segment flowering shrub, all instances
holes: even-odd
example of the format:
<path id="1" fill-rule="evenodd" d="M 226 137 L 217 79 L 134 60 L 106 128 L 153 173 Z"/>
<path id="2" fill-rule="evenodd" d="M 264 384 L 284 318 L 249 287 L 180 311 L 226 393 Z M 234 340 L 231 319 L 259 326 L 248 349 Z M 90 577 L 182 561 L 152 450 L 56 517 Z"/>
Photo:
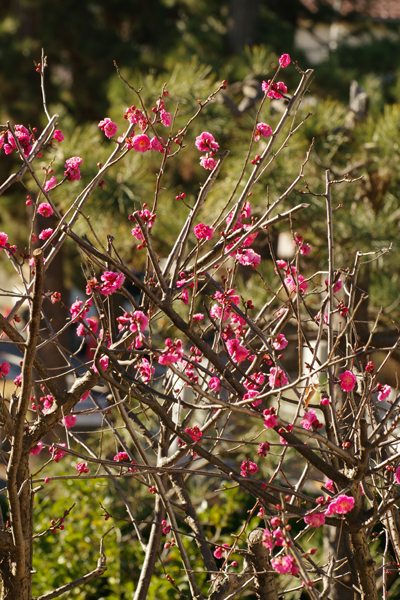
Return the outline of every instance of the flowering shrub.
<path id="1" fill-rule="evenodd" d="M 181 596 L 213 600 L 234 595 L 265 580 L 276 595 L 304 587 L 311 599 L 327 598 L 332 580 L 330 561 L 313 562 L 307 531 L 328 526 L 338 530 L 355 591 L 369 600 L 377 600 L 376 572 L 370 546 L 374 528 L 385 529 L 396 564 L 400 564 L 397 523 L 400 469 L 395 441 L 400 397 L 390 400 L 392 389 L 384 379 L 384 371 L 370 360 L 370 342 L 362 342 L 357 330 L 358 262 L 344 286 L 340 275 L 352 266 L 336 263 L 331 199 L 337 185 L 352 183 L 348 177 L 332 181 L 327 171 L 325 194 L 302 190 L 326 202 L 328 261 L 314 274 L 307 261 L 313 247 L 291 225 L 296 214 L 309 208 L 307 203 L 284 206 L 284 202 L 305 175 L 309 152 L 295 182 L 286 182 L 288 193 L 267 202 L 260 213 L 251 204 L 252 189 L 294 135 L 293 122 L 313 71 L 299 72 L 300 82 L 295 92 L 273 78 L 263 82 L 260 112 L 271 97 L 282 103 L 282 116 L 275 128 L 257 119 L 248 132 L 249 149 L 240 180 L 234 183 L 230 199 L 212 220 L 203 207 L 219 174 L 231 160 L 210 131 L 193 136 L 192 127 L 215 96 L 227 87 L 225 81 L 205 100 L 200 99 L 183 129 L 177 129 L 171 114 L 177 113 L 164 86 L 150 109 L 136 90 L 137 102 L 120 115 L 127 128 L 116 140 L 117 124 L 106 118 L 97 125 L 113 145 L 109 159 L 89 181 L 87 164 L 78 155 L 47 168 L 43 185 L 35 175 L 35 193 L 28 196 L 34 219 L 51 217 L 51 228 L 32 234 L 19 255 L 9 232 L 0 232 L 1 253 L 21 276 L 21 292 L 5 292 L 15 304 L 7 317 L 0 314 L 0 330 L 22 355 L 21 371 L 12 381 L 8 360 L 0 365 L 6 400 L 0 403 L 1 429 L 11 449 L 6 452 L 9 521 L 0 533 L 0 568 L 4 597 L 30 599 L 34 574 L 30 559 L 36 539 L 32 523 L 33 498 L 50 479 L 45 472 L 51 462 L 64 471 L 61 479 L 113 483 L 125 506 L 139 552 L 144 551 L 142 572 L 136 581 L 135 600 L 146 599 L 159 557 L 163 567 L 180 556 L 180 580 L 166 573 L 167 580 Z M 154 204 L 132 207 L 133 235 L 147 261 L 143 277 L 119 256 L 112 233 L 103 241 L 95 232 L 90 243 L 75 225 L 84 220 L 86 207 L 94 190 L 103 187 L 105 174 L 116 162 L 137 151 L 137 161 L 160 160 Z M 186 204 L 186 193 L 168 190 L 188 212 L 171 250 L 159 257 L 152 238 L 162 215 L 158 194 L 164 172 L 188 146 L 201 152 L 200 163 L 208 171 L 193 204 Z M 43 277 L 54 267 L 53 260 L 67 238 L 80 250 L 87 282 L 84 294 L 70 305 L 57 289 L 47 290 Z M 0 136 L 5 157 L 14 151 L 35 172 L 39 152 L 44 157 L 53 140 L 62 145 L 64 138 L 54 115 L 38 138 L 22 125 L 9 126 Z M 242 490 L 252 507 L 228 545 L 220 523 L 213 520 L 214 491 L 202 502 L 193 502 L 193 488 L 217 487 L 219 504 L 228 490 Z M 292 231 L 294 258 L 289 262 L 263 250 L 277 224 Z M 76 436 L 82 400 L 92 406 L 85 414 L 98 414 L 102 424 L 97 443 Z M 51 341 L 66 362 L 58 375 L 41 357 L 43 326 L 51 329 Z M 256 274 L 266 302 L 257 307 L 250 287 L 241 293 L 237 277 L 239 273 Z M 84 360 L 77 364 L 76 353 L 64 347 L 61 336 L 69 328 L 85 347 Z M 146 491 L 152 517 L 143 522 L 132 492 L 135 485 Z M 58 203 L 58 188 L 78 189 L 83 181 L 66 212 Z M 84 581 L 103 575 L 106 569 L 107 539 L 97 564 Z M 55 332 L 46 312 L 55 305 L 64 322 Z M 21 307 L 30 315 L 26 327 L 17 328 Z M 56 590 L 66 592 L 82 584 L 81 578 Z M 99 389 L 106 389 L 106 409 L 98 402 Z M 291 65 L 289 54 L 281 55 L 279 69 Z M 55 167 L 64 172 L 64 178 L 49 177 Z M 255 159 L 252 146 L 263 138 Z M 56 519 L 45 534 L 59 530 Z M 17 177 L 0 186 L 3 194 Z M 114 520 L 111 507 L 102 516 Z M 43 446 L 49 450 L 50 461 L 44 458 Z M 253 529 L 253 517 L 259 519 L 260 527 Z M 336 559 L 337 543 L 330 552 Z M 44 62 L 38 70 L 44 78 Z"/>

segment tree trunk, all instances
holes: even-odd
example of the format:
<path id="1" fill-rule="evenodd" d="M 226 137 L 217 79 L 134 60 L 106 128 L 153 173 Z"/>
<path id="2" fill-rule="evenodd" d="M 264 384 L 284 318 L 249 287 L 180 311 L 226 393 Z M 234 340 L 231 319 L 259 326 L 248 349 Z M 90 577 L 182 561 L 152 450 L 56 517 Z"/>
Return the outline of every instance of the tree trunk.
<path id="1" fill-rule="evenodd" d="M 363 593 L 362 596 L 362 600 L 378 600 L 378 592 L 376 584 L 375 569 L 375 562 L 371 556 L 369 546 L 366 537 L 365 531 L 361 530 L 351 534 L 351 543 L 354 549 L 353 558 L 359 578 L 359 585 Z"/>
<path id="2" fill-rule="evenodd" d="M 326 526 L 325 524 L 324 541 L 325 557 L 332 556 L 338 561 L 346 557 L 346 553 L 343 541 L 343 530 L 341 533 L 339 528 Z M 346 576 L 346 577 L 331 583 L 330 585 L 329 600 L 354 600 L 354 592 L 352 589 L 352 578 L 350 574 Z M 349 571 L 349 566 L 346 562 L 342 567 L 335 572 L 335 576 L 337 577 Z"/>
<path id="3" fill-rule="evenodd" d="M 247 0 L 230 0 L 230 11 L 228 23 L 228 37 L 231 53 L 239 53 L 245 45 L 251 45 L 257 43 L 257 32 L 259 20 L 259 16 L 260 4 L 259 0 L 251 0 L 251 3 Z"/>
<path id="4" fill-rule="evenodd" d="M 25 542 L 25 563 L 22 578 L 15 577 L 15 551 L 2 552 L 0 547 L 0 567 L 1 589 L 1 600 L 31 600 L 32 568 L 33 540 L 32 542 L 33 530 L 33 496 L 31 488 L 29 466 L 29 454 L 21 458 L 17 479 L 17 486 L 20 491 L 19 496 L 20 508 L 23 534 Z"/>
<path id="5" fill-rule="evenodd" d="M 49 267 L 45 272 L 44 287 L 44 293 L 57 291 L 61 293 L 61 300 L 67 305 L 69 305 L 69 294 L 65 286 L 64 269 L 64 248 L 62 247 L 58 252 Z M 38 351 L 38 355 L 52 372 L 52 375 L 56 375 L 62 372 L 66 369 L 66 362 L 54 343 L 50 342 Z M 44 300 L 43 310 L 54 332 L 58 332 L 65 324 L 66 312 L 61 308 L 59 303 L 53 304 L 48 300 Z M 54 228 L 57 224 L 57 220 L 53 215 L 47 218 L 37 215 L 35 226 L 35 233 L 37 238 L 41 230 L 51 227 Z M 71 333 L 71 328 L 58 337 L 57 340 L 65 347 L 69 347 L 69 337 Z M 43 319 L 40 333 L 43 338 L 49 338 L 52 334 Z M 62 386 L 63 379 L 59 378 L 57 383 Z M 35 247 L 40 247 L 41 243 L 39 240 Z"/>

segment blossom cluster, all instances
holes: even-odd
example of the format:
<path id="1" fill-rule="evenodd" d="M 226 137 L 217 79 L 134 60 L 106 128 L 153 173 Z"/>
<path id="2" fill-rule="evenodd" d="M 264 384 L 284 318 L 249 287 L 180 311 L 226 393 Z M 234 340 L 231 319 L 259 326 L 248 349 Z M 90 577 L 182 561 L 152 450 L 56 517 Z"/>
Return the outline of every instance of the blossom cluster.
<path id="1" fill-rule="evenodd" d="M 17 150 L 17 144 L 16 139 L 17 139 L 26 158 L 32 149 L 32 142 L 34 138 L 34 135 L 29 133 L 28 129 L 24 126 L 20 124 L 14 125 L 15 138 L 11 131 L 5 132 L 0 133 L 0 149 L 3 148 L 6 155 L 11 154 L 15 150 Z"/>
<path id="2" fill-rule="evenodd" d="M 264 93 L 267 93 L 267 97 L 274 99 L 279 99 L 283 98 L 283 94 L 287 94 L 287 86 L 282 82 L 271 83 L 273 82 L 270 78 L 268 81 L 263 81 L 261 86 Z"/>
<path id="3" fill-rule="evenodd" d="M 213 170 L 217 164 L 217 161 L 213 158 L 218 150 L 220 145 L 215 140 L 214 136 L 210 133 L 205 131 L 200 134 L 195 140 L 195 144 L 197 148 L 200 152 L 206 152 L 206 154 L 202 155 L 200 159 L 200 165 L 204 167 L 207 170 Z"/>

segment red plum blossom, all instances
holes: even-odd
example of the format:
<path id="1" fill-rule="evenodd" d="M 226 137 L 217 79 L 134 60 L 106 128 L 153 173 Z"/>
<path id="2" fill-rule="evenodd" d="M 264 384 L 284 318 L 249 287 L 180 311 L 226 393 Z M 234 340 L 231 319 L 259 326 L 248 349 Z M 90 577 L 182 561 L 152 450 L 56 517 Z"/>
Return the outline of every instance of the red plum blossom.
<path id="1" fill-rule="evenodd" d="M 345 372 L 339 375 L 342 390 L 346 392 L 349 392 L 353 390 L 355 386 L 357 379 L 356 381 L 356 376 L 348 370 L 345 371 Z"/>
<path id="2" fill-rule="evenodd" d="M 111 119 L 107 117 L 103 120 L 99 122 L 98 127 L 102 130 L 100 131 L 104 132 L 107 137 L 110 138 L 116 134 L 117 130 L 118 129 L 116 124 L 115 123 L 111 121 Z"/>

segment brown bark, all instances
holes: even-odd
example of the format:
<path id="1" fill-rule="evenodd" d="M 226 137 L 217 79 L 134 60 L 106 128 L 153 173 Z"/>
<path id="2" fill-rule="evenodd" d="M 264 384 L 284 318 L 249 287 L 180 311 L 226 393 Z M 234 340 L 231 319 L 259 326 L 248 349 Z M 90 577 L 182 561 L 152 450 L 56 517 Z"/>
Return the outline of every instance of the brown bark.
<path id="1" fill-rule="evenodd" d="M 326 525 L 324 533 L 324 544 L 325 556 L 334 557 L 335 562 L 346 558 L 346 552 L 344 544 L 344 536 L 345 532 L 335 527 L 331 527 Z M 329 600 L 354 600 L 354 592 L 352 589 L 352 578 L 350 573 L 343 578 L 332 580 L 329 581 Z M 334 572 L 337 577 L 349 572 L 349 564 L 346 563 Z"/>
<path id="2" fill-rule="evenodd" d="M 45 272 L 44 285 L 44 293 L 57 291 L 61 293 L 61 300 L 67 305 L 69 305 L 69 293 L 65 286 L 64 265 L 64 247 L 61 247 L 48 268 Z M 57 375 L 67 368 L 65 360 L 57 348 L 56 344 L 50 342 L 38 351 L 37 355 L 41 358 L 53 375 Z M 47 320 L 53 332 L 58 332 L 65 326 L 66 312 L 61 307 L 59 303 L 53 304 L 49 301 L 45 299 L 43 307 Z M 37 215 L 35 222 L 35 233 L 37 237 L 42 230 L 50 227 L 54 229 L 59 222 L 54 215 L 47 218 Z M 68 329 L 57 338 L 60 343 L 65 347 L 69 346 L 69 338 L 72 330 Z M 42 320 L 40 333 L 42 338 L 47 339 L 52 336 L 52 332 L 48 327 L 45 321 Z M 63 387 L 63 378 L 58 378 L 57 381 L 59 385 Z M 38 240 L 37 246 L 40 247 L 41 242 Z"/>
<path id="3" fill-rule="evenodd" d="M 228 37 L 230 48 L 233 53 L 237 53 L 241 51 L 245 45 L 252 45 L 257 42 L 257 38 L 259 18 L 260 4 L 259 0 L 251 0 L 251 3 L 246 0 L 230 0 L 230 11 L 228 23 Z"/>
<path id="4" fill-rule="evenodd" d="M 263 529 L 257 528 L 249 533 L 248 538 L 248 545 L 250 553 L 249 559 L 256 573 L 256 582 L 255 587 L 256 591 L 256 595 L 259 600 L 278 600 L 278 596 L 275 583 L 274 573 L 269 560 L 269 553 L 262 540 L 263 536 Z"/>
<path id="5" fill-rule="evenodd" d="M 21 491 L 19 495 L 20 511 L 22 515 L 21 523 L 25 546 L 24 551 L 25 562 L 21 567 L 22 577 L 18 577 L 16 571 L 16 566 L 17 554 L 15 546 L 7 551 L 0 547 L 0 568 L 1 590 L 1 600 L 31 600 L 31 578 L 33 545 L 32 541 L 33 529 L 33 496 L 29 479 L 30 475 L 29 470 L 29 455 L 25 455 L 21 460 L 17 476 L 17 486 Z"/>
<path id="6" fill-rule="evenodd" d="M 165 517 L 165 510 L 162 504 L 161 496 L 157 495 L 155 500 L 154 523 L 152 526 L 145 556 L 139 579 L 135 593 L 134 600 L 145 600 L 147 596 L 148 590 L 158 557 L 158 551 L 160 546 L 162 535 L 162 528 L 160 524 Z"/>
<path id="7" fill-rule="evenodd" d="M 174 474 L 170 476 L 171 481 L 180 501 L 181 501 L 183 510 L 186 514 L 185 522 L 189 525 L 196 536 L 195 541 L 201 552 L 207 570 L 209 574 L 218 570 L 214 559 L 200 522 L 185 485 L 182 475 Z"/>
<path id="8" fill-rule="evenodd" d="M 363 592 L 362 597 L 363 600 L 378 600 L 378 592 L 376 584 L 375 569 L 374 570 L 375 562 L 371 556 L 367 539 L 364 529 L 350 534 L 351 542 L 353 549 L 353 558 L 359 579 L 359 586 Z"/>

